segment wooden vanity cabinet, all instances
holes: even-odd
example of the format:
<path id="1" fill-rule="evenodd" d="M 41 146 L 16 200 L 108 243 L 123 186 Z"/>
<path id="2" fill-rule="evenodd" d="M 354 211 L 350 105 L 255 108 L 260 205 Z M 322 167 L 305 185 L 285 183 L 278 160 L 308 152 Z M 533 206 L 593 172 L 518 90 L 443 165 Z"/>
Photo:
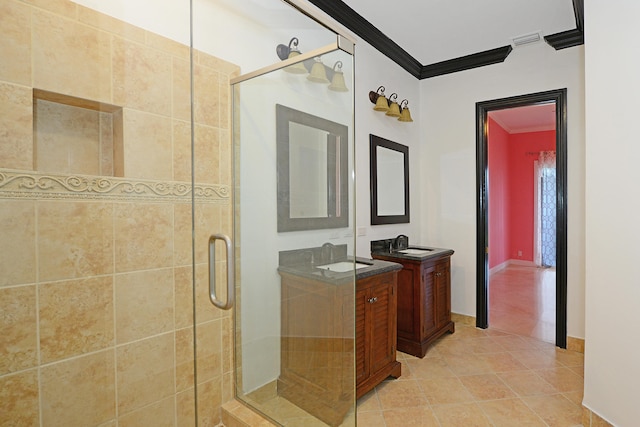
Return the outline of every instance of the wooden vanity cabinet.
<path id="1" fill-rule="evenodd" d="M 403 268 L 398 275 L 397 316 L 397 350 L 409 354 L 422 358 L 426 354 L 428 346 L 445 333 L 455 331 L 455 324 L 451 320 L 451 297 L 450 258 L 452 252 L 442 256 L 430 257 L 424 260 L 393 257 L 382 255 L 374 254 L 374 258 L 387 260 L 402 264 Z"/>
<path id="2" fill-rule="evenodd" d="M 281 271 L 281 368 L 277 384 L 278 394 L 332 426 L 341 424 L 347 413 L 352 409 L 354 377 L 353 365 L 355 348 L 356 372 L 356 399 L 365 394 L 389 376 L 398 377 L 401 372 L 401 365 L 396 360 L 396 316 L 397 276 L 399 269 L 357 279 L 355 296 L 353 292 L 353 282 L 349 279 L 343 284 L 329 283 Z"/>
<path id="3" fill-rule="evenodd" d="M 397 378 L 401 375 L 401 364 L 396 361 L 396 336 L 397 332 L 396 323 L 397 285 L 397 271 L 372 276 L 357 281 L 355 310 L 356 318 L 356 389 L 357 399 L 361 397 L 389 376 Z"/>

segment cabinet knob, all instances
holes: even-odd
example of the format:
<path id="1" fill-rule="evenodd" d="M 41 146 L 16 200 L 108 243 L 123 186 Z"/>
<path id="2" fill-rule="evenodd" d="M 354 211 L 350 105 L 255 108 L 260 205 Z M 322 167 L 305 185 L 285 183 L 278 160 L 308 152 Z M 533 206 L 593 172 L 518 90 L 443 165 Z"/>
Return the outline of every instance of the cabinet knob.
<path id="1" fill-rule="evenodd" d="M 373 298 L 369 298 L 368 301 L 370 303 L 374 303 L 379 299 L 376 297 L 371 297 Z"/>

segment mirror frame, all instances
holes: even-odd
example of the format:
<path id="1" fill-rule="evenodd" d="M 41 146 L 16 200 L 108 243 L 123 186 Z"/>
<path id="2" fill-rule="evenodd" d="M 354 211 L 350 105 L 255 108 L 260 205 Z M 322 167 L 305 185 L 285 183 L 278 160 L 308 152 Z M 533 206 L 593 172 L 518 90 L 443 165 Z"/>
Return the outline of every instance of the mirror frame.
<path id="1" fill-rule="evenodd" d="M 276 104 L 277 177 L 277 232 L 349 227 L 349 207 L 348 144 L 348 127 L 344 125 L 278 104 Z M 291 122 L 322 130 L 338 137 L 341 146 L 337 151 L 335 144 L 330 144 L 327 158 L 334 158 L 339 154 L 339 163 L 336 167 L 336 162 L 328 162 L 327 185 L 327 199 L 328 217 L 292 218 L 290 214 L 290 174 L 289 159 L 290 153 L 289 126 Z M 339 215 L 331 216 L 330 212 L 337 212 L 339 209 Z"/>
<path id="2" fill-rule="evenodd" d="M 371 225 L 389 224 L 410 223 L 409 179 L 409 147 L 374 135 L 370 133 L 370 189 L 371 211 Z M 377 147 L 382 147 L 402 153 L 404 157 L 404 168 L 403 172 L 404 180 L 404 213 L 399 215 L 379 215 L 378 210 L 378 188 L 377 153 Z"/>

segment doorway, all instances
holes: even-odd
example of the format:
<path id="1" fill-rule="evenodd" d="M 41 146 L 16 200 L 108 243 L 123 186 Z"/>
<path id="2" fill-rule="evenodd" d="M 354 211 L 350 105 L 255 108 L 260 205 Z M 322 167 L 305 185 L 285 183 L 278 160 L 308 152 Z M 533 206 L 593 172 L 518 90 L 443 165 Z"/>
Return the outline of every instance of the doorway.
<path id="1" fill-rule="evenodd" d="M 489 112 L 513 108 L 553 103 L 555 107 L 555 136 L 556 158 L 555 206 L 556 229 L 555 231 L 556 245 L 555 306 L 555 344 L 562 348 L 566 348 L 567 264 L 567 226 L 566 198 L 567 192 L 566 169 L 566 134 L 566 89 L 555 90 L 476 103 L 477 131 L 476 139 L 477 145 L 477 291 L 476 326 L 486 329 L 489 325 L 489 203 L 488 146 Z"/>

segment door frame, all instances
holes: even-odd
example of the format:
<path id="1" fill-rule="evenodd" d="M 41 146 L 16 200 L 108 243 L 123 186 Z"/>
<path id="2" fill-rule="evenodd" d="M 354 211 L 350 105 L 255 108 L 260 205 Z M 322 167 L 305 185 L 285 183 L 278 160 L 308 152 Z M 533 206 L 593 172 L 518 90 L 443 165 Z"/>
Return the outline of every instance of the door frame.
<path id="1" fill-rule="evenodd" d="M 488 229 L 488 115 L 490 111 L 552 102 L 556 103 L 556 225 L 556 346 L 566 349 L 567 343 L 567 111 L 567 88 L 559 89 L 492 100 L 476 103 L 476 132 L 477 214 L 477 246 L 476 250 L 477 268 L 476 301 L 476 326 L 485 329 L 489 326 L 489 306 Z"/>

